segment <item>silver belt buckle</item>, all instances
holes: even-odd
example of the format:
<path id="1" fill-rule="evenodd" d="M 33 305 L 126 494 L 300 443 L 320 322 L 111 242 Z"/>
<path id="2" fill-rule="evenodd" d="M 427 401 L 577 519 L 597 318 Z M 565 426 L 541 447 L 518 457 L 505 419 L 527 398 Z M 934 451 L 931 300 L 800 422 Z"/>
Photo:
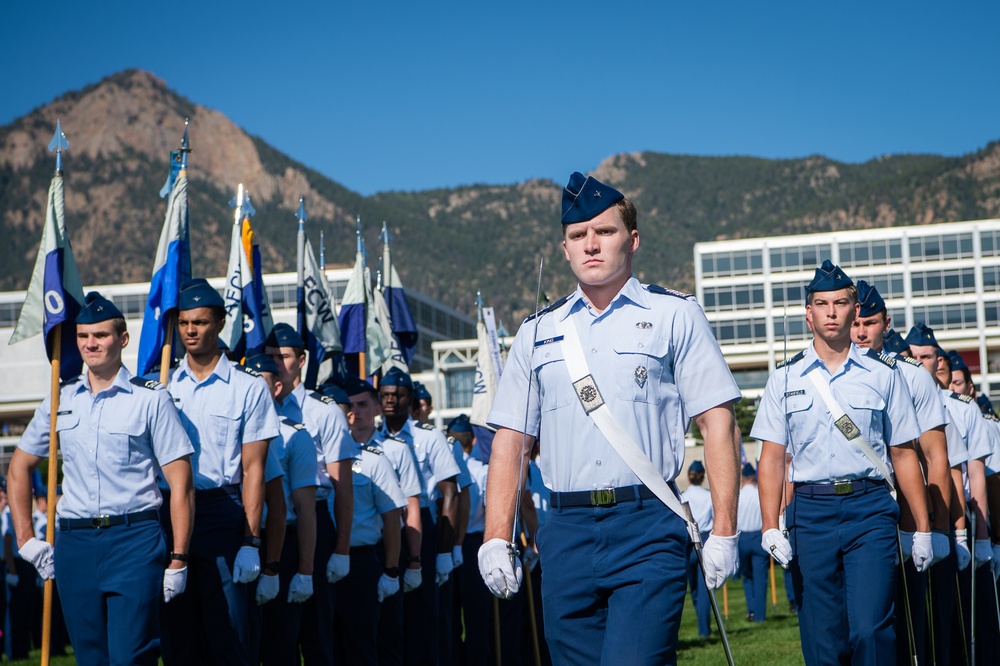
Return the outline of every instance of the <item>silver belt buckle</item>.
<path id="1" fill-rule="evenodd" d="M 106 528 L 110 526 L 110 515 L 102 515 L 92 519 L 92 525 L 94 529 Z"/>
<path id="2" fill-rule="evenodd" d="M 834 495 L 848 495 L 854 493 L 853 481 L 834 481 Z"/>
<path id="3" fill-rule="evenodd" d="M 610 506 L 617 503 L 615 487 L 608 487 L 606 488 L 598 488 L 590 491 L 591 506 Z"/>

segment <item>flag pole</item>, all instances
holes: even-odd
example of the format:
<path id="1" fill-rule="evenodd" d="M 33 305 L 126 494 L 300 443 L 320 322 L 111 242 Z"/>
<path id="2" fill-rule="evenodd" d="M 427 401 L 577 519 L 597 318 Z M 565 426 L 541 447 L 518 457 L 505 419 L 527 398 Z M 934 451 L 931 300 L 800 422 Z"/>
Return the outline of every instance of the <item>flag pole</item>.
<path id="1" fill-rule="evenodd" d="M 49 456 L 47 475 L 47 515 L 46 542 L 54 546 L 55 538 L 55 522 L 58 442 L 57 415 L 59 410 L 61 345 L 62 322 L 54 327 L 52 338 L 53 343 L 51 366 L 50 393 L 51 409 L 50 407 Z M 50 653 L 53 585 L 53 579 L 49 578 L 44 582 L 43 603 L 41 661 L 41 666 L 48 666 Z"/>
<path id="2" fill-rule="evenodd" d="M 304 277 L 305 235 L 304 224 L 307 219 L 304 202 L 304 197 L 300 196 L 299 201 L 299 207 L 297 213 L 298 222 L 297 239 L 297 327 L 299 334 L 304 336 L 306 331 L 306 311 L 304 297 Z"/>
<path id="3" fill-rule="evenodd" d="M 172 345 L 174 337 L 174 331 L 177 325 L 177 310 L 172 310 L 168 315 L 164 338 L 164 343 L 161 351 L 160 374 L 159 381 L 164 387 L 168 386 L 172 356 Z M 191 151 L 189 143 L 189 118 L 185 118 L 185 128 L 180 150 L 181 156 L 181 167 L 177 177 L 187 177 L 187 156 Z"/>
<path id="4" fill-rule="evenodd" d="M 359 353 L 358 370 L 359 378 L 363 380 L 367 379 L 366 356 L 365 350 Z M 363 263 L 365 259 L 365 255 L 361 231 L 360 214 L 357 217 L 357 252 L 362 258 Z M 367 327 L 367 318 L 369 305 L 367 301 L 367 295 L 370 283 L 365 284 L 365 292 L 366 296 L 364 300 L 364 318 Z M 367 347 L 367 334 L 366 336 L 366 349 Z"/>

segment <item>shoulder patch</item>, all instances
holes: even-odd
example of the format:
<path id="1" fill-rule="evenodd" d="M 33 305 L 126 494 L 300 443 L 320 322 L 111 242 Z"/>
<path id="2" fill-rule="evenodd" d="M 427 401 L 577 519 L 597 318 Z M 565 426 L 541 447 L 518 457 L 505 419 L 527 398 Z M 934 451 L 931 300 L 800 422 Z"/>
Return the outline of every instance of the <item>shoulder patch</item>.
<path id="1" fill-rule="evenodd" d="M 326 404 L 334 404 L 335 400 L 317 391 L 314 391 L 309 394 L 309 396 Z"/>
<path id="2" fill-rule="evenodd" d="M 155 390 L 162 389 L 163 385 L 157 380 L 147 380 L 141 377 L 133 377 L 129 380 L 131 384 L 148 389 Z"/>
<path id="3" fill-rule="evenodd" d="M 261 376 L 258 372 L 247 366 L 240 364 L 233 363 L 234 368 L 244 373 L 254 377 L 259 377 Z"/>
<path id="4" fill-rule="evenodd" d="M 655 294 L 668 295 L 686 300 L 691 298 L 693 296 L 687 293 L 667 288 L 654 284 L 649 284 L 644 288 L 648 291 Z"/>
<path id="5" fill-rule="evenodd" d="M 783 367 L 789 366 L 801 360 L 805 355 L 805 350 L 799 352 L 792 357 L 781 362 L 777 364 L 775 369 L 779 369 Z"/>
<path id="6" fill-rule="evenodd" d="M 289 418 L 283 418 L 282 423 L 286 425 L 302 431 L 307 430 L 306 426 Z"/>
<path id="7" fill-rule="evenodd" d="M 897 362 L 903 362 L 919 367 L 923 367 L 921 362 L 911 357 L 902 355 L 897 353 L 894 357 Z"/>
<path id="8" fill-rule="evenodd" d="M 367 445 L 362 446 L 363 450 L 376 455 L 384 455 L 384 452 L 378 447 L 365 444 Z"/>
<path id="9" fill-rule="evenodd" d="M 988 413 L 984 413 L 983 415 L 986 420 L 996 422 L 1000 422 L 1000 418 L 993 414 Z"/>
<path id="10" fill-rule="evenodd" d="M 896 361 L 892 356 L 886 353 L 881 353 L 869 348 L 865 355 L 870 358 L 877 360 L 890 368 L 894 368 Z"/>
<path id="11" fill-rule="evenodd" d="M 428 430 L 431 431 L 436 430 L 435 426 L 434 426 L 429 423 L 419 423 L 419 427 L 424 430 Z"/>
<path id="12" fill-rule="evenodd" d="M 967 403 L 973 403 L 974 399 L 967 395 L 957 393 L 953 391 L 951 397 L 957 400 Z"/>
<path id="13" fill-rule="evenodd" d="M 63 387 L 71 385 L 81 381 L 82 374 L 81 376 L 77 376 L 66 380 L 62 380 L 60 383 L 60 387 Z"/>
<path id="14" fill-rule="evenodd" d="M 549 312 L 553 311 L 567 302 L 572 294 L 570 294 L 558 300 L 540 311 L 529 316 L 523 322 L 526 323 Z"/>

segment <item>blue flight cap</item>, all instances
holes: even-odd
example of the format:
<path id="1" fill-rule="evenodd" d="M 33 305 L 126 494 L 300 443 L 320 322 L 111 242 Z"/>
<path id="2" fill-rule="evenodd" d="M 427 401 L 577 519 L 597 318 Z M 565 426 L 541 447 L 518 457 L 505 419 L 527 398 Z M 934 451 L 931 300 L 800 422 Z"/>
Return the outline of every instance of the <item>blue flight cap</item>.
<path id="1" fill-rule="evenodd" d="M 860 304 L 860 317 L 867 317 L 873 316 L 881 312 L 886 310 L 886 305 L 875 286 L 869 284 L 863 280 L 859 280 L 856 285 L 858 292 L 858 300 Z"/>
<path id="2" fill-rule="evenodd" d="M 976 401 L 981 410 L 983 414 L 996 415 L 992 404 L 989 398 L 984 394 L 979 394 L 976 399 Z"/>
<path id="3" fill-rule="evenodd" d="M 578 172 L 574 172 L 570 177 L 569 181 L 563 191 L 562 200 L 562 225 L 588 221 L 600 214 L 625 197 L 622 193 L 592 177 L 588 177 Z"/>
<path id="4" fill-rule="evenodd" d="M 748 462 L 743 465 L 741 473 L 741 477 L 753 477 L 756 473 L 754 468 L 751 463 Z"/>
<path id="5" fill-rule="evenodd" d="M 244 366 L 252 369 L 258 372 L 269 372 L 276 375 L 279 374 L 278 366 L 272 358 L 260 351 L 249 353 L 244 361 Z"/>
<path id="6" fill-rule="evenodd" d="M 705 468 L 703 464 L 700 460 L 694 460 L 690 465 L 688 471 L 691 472 L 704 472 Z"/>
<path id="7" fill-rule="evenodd" d="M 910 330 L 904 340 L 908 345 L 919 346 L 930 346 L 941 348 L 934 335 L 933 329 L 927 326 L 922 322 L 917 322 Z"/>
<path id="8" fill-rule="evenodd" d="M 432 401 L 432 396 L 427 388 L 422 383 L 418 382 L 413 382 L 413 389 L 414 395 L 417 399 L 421 400 L 425 400 Z"/>
<path id="9" fill-rule="evenodd" d="M 959 353 L 955 350 L 952 350 L 945 353 L 949 359 L 953 371 L 960 370 L 968 370 L 968 367 Z"/>
<path id="10" fill-rule="evenodd" d="M 216 307 L 224 309 L 225 305 L 223 298 L 204 278 L 193 278 L 181 285 L 178 308 L 181 312 L 203 307 Z"/>
<path id="11" fill-rule="evenodd" d="M 367 381 L 354 376 L 350 376 L 345 380 L 343 388 L 347 395 L 350 397 L 364 393 L 372 393 L 377 395 L 378 392 L 371 383 Z"/>
<path id="12" fill-rule="evenodd" d="M 350 406 L 350 400 L 347 392 L 342 388 L 330 382 L 319 387 L 320 392 L 325 396 L 331 398 L 339 405 L 345 405 Z"/>
<path id="13" fill-rule="evenodd" d="M 883 336 L 883 351 L 889 353 L 901 353 L 905 351 L 909 351 L 909 347 L 901 335 L 893 329 L 889 329 Z"/>
<path id="14" fill-rule="evenodd" d="M 805 290 L 806 296 L 806 303 L 808 304 L 810 294 L 816 292 L 826 292 L 835 291 L 849 287 L 855 283 L 845 274 L 839 266 L 834 265 L 831 261 L 827 259 L 822 264 L 815 272 L 814 278 L 807 286 Z"/>
<path id="15" fill-rule="evenodd" d="M 85 298 L 85 302 L 76 319 L 76 324 L 94 324 L 111 319 L 120 318 L 124 318 L 120 310 L 109 300 L 105 298 L 95 290 L 87 294 Z"/>
<path id="16" fill-rule="evenodd" d="M 270 347 L 290 347 L 305 348 L 305 342 L 299 333 L 290 325 L 286 323 L 277 323 L 273 327 L 265 342 L 265 346 Z"/>
<path id="17" fill-rule="evenodd" d="M 472 432 L 472 429 L 469 417 L 465 414 L 461 414 L 455 418 L 447 425 L 447 430 L 459 433 Z"/>
<path id="18" fill-rule="evenodd" d="M 410 375 L 397 367 L 393 367 L 383 376 L 380 382 L 380 386 L 391 386 L 406 387 L 412 391 L 414 387 Z"/>

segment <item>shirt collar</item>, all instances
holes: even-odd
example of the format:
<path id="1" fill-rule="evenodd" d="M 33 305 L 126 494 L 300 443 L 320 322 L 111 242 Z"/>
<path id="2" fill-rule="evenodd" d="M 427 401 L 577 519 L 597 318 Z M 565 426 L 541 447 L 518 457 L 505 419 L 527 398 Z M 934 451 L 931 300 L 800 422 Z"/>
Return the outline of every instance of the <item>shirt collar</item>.
<path id="1" fill-rule="evenodd" d="M 306 396 L 306 390 L 304 384 L 299 383 L 285 399 L 285 403 L 290 399 L 294 399 L 300 407 L 304 404 Z"/>
<path id="2" fill-rule="evenodd" d="M 225 355 L 221 355 L 215 367 L 205 380 L 206 381 L 213 375 L 218 376 L 220 380 L 228 383 L 231 375 L 231 362 L 227 359 Z M 189 376 L 192 380 L 198 383 L 197 379 L 191 370 L 188 361 L 188 357 L 186 354 L 178 365 L 176 374 L 179 379 L 185 375 Z"/>
<path id="3" fill-rule="evenodd" d="M 132 375 L 123 364 L 119 369 L 109 388 L 105 391 L 109 391 L 116 388 L 121 391 L 132 392 L 132 387 L 130 380 Z M 82 372 L 82 379 L 77 389 L 77 392 L 84 390 L 91 393 L 91 387 L 89 379 L 89 371 Z"/>
<path id="4" fill-rule="evenodd" d="M 852 364 L 858 366 L 863 369 L 868 370 L 863 360 L 864 354 L 861 348 L 852 342 L 850 345 L 847 357 L 844 362 L 838 370 L 838 374 L 847 370 L 847 367 Z M 815 352 L 814 341 L 811 341 L 805 350 L 804 363 L 802 374 L 803 376 L 811 370 L 815 365 L 820 364 L 825 365 Z"/>
<path id="5" fill-rule="evenodd" d="M 595 310 L 594 316 L 602 316 L 619 307 L 624 299 L 644 309 L 650 309 L 648 293 L 634 275 L 629 278 L 604 311 L 598 315 Z M 579 284 L 576 290 L 569 298 L 565 307 L 561 313 L 559 318 L 564 319 L 578 310 L 590 307 L 582 288 Z"/>

